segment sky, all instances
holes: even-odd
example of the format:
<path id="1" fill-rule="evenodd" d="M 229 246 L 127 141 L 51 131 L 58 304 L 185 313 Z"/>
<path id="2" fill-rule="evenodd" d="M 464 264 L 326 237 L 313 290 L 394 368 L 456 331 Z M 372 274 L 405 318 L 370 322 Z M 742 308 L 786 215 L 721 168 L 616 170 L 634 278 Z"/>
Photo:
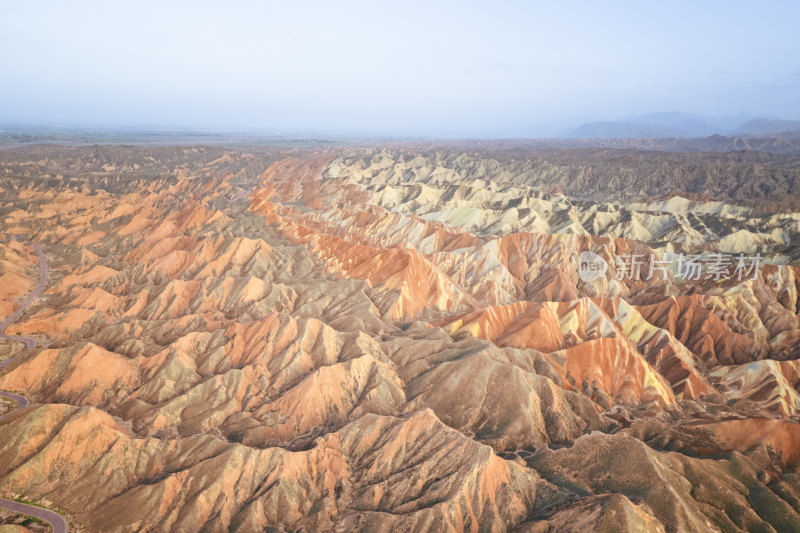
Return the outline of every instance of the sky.
<path id="1" fill-rule="evenodd" d="M 64 125 L 221 129 L 342 134 L 471 137 L 528 137 L 560 135 L 582 123 L 659 111 L 680 111 L 720 117 L 743 113 L 800 119 L 800 1 L 579 1 L 541 2 L 483 1 L 332 1 L 120 2 L 5 0 L 0 5 L 0 122 Z"/>

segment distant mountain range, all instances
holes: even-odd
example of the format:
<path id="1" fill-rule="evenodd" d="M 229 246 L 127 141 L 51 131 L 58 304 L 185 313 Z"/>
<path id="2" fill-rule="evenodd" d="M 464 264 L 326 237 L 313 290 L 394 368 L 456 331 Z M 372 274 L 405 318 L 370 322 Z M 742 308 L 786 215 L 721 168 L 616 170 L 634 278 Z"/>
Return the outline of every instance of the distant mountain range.
<path id="1" fill-rule="evenodd" d="M 586 123 L 571 132 L 567 137 L 578 138 L 679 138 L 706 137 L 717 134 L 722 135 L 746 136 L 751 135 L 773 135 L 785 132 L 800 130 L 800 121 L 786 120 L 775 117 L 756 117 L 748 115 L 739 115 L 731 117 L 717 118 L 705 117 L 688 113 L 670 112 L 662 112 L 626 117 L 616 121 L 605 121 Z"/>

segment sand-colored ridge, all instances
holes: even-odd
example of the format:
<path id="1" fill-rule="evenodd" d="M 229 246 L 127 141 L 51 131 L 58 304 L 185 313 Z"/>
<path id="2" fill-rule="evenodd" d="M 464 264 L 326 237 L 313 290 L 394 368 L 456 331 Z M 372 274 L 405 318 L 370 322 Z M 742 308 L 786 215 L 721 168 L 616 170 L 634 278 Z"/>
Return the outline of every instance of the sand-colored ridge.
<path id="1" fill-rule="evenodd" d="M 5 226 L 46 248 L 49 287 L 11 329 L 42 341 L 0 370 L 0 387 L 26 394 L 31 404 L 0 419 L 0 494 L 45 498 L 86 531 L 390 531 L 791 531 L 800 527 L 797 439 L 800 324 L 796 213 L 774 213 L 758 203 L 742 206 L 721 195 L 667 195 L 646 189 L 651 198 L 632 197 L 637 175 L 611 172 L 602 192 L 589 166 L 562 183 L 561 155 L 455 149 L 377 148 L 33 147 L 0 151 L 0 162 L 17 173 L 0 176 Z M 632 253 L 662 261 L 681 253 L 749 252 L 755 245 L 766 260 L 758 279 L 682 281 L 674 271 L 651 279 L 625 279 L 618 261 Z M 5 309 L 32 287 L 34 258 L 19 242 L 0 242 L 0 277 Z M 594 281 L 582 281 L 577 258 L 585 249 L 597 253 L 610 267 Z M 642 151 L 641 160 L 674 157 Z"/>

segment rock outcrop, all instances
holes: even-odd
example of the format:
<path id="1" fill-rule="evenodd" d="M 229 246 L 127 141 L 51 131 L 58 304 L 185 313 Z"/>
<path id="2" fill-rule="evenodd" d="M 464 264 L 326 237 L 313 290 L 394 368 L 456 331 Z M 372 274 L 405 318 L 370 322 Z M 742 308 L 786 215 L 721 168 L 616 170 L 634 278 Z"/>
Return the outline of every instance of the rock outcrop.
<path id="1" fill-rule="evenodd" d="M 75 148 L 33 147 L 0 153 L 0 223 L 18 238 L 0 242 L 0 311 L 10 313 L 36 282 L 36 259 L 25 242 L 42 245 L 50 268 L 46 290 L 7 332 L 43 339 L 35 350 L 0 353 L 20 356 L 0 371 L 0 388 L 24 394 L 32 403 L 0 420 L 0 495 L 52 502 L 88 531 L 511 531 L 793 531 L 800 528 L 800 391 L 799 215 L 731 201 L 748 189 L 738 181 L 717 197 L 722 166 L 745 175 L 751 162 L 709 163 L 706 187 L 690 197 L 633 198 L 625 191 L 645 179 L 612 167 L 601 192 L 594 169 L 568 183 L 543 154 L 505 159 L 483 152 L 336 149 L 322 150 L 97 147 Z M 670 264 L 685 255 L 758 254 L 763 261 L 757 275 L 685 278 Z M 607 267 L 591 280 L 583 280 L 579 256 L 591 250 Z M 630 275 L 625 258 L 641 257 L 641 275 Z M 680 189 L 684 174 L 656 188 Z"/>

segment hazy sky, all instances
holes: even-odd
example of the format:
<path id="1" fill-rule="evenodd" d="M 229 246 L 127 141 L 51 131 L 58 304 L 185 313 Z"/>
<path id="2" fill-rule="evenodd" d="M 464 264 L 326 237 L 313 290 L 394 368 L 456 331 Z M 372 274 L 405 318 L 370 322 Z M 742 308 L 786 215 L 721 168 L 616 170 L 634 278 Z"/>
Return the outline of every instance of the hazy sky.
<path id="1" fill-rule="evenodd" d="M 654 111 L 682 111 L 721 116 L 744 112 L 800 119 L 800 1 L 734 1 L 528 2 L 412 1 L 150 2 L 46 2 L 5 0 L 0 9 L 0 121 L 84 125 L 126 125 L 225 128 L 261 128 L 268 131 L 468 136 L 546 136 L 585 122 Z"/>

